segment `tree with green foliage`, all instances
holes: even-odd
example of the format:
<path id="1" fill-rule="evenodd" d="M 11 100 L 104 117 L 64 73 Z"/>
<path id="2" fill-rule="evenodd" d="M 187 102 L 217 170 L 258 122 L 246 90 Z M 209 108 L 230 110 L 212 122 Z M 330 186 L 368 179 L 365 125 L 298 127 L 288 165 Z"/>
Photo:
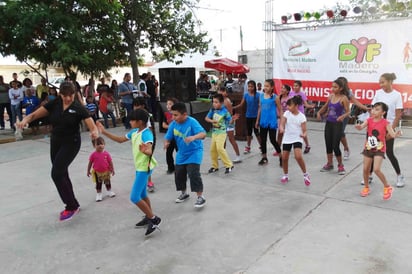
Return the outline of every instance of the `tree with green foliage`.
<path id="1" fill-rule="evenodd" d="M 36 1 L 28 0 L 3 0 L 0 4 L 0 53 L 5 56 L 14 54 L 19 61 L 36 60 L 44 70 L 51 65 L 60 65 L 71 78 L 75 79 L 78 73 L 96 77 L 106 73 L 110 68 L 131 63 L 134 82 L 139 80 L 138 66 L 142 59 L 142 52 L 149 52 L 155 57 L 160 56 L 170 61 L 176 56 L 182 56 L 186 53 L 206 52 L 210 41 L 206 40 L 207 33 L 198 31 L 199 22 L 195 19 L 194 11 L 199 0 L 157 0 L 153 1 L 141 0 L 40 0 Z"/>
<path id="2" fill-rule="evenodd" d="M 121 32 L 119 26 L 122 19 L 121 6 L 117 1 L 97 0 L 67 0 L 41 0 L 37 1 L 25 0 L 16 1 L 10 0 L 3 0 L 0 9 L 0 53 L 5 56 L 14 54 L 19 61 L 35 60 L 43 70 L 52 65 L 60 65 L 66 74 L 75 80 L 78 72 L 91 76 L 98 76 L 102 73 L 106 73 L 110 68 L 116 65 L 116 60 L 124 60 Z"/>
<path id="3" fill-rule="evenodd" d="M 132 67 L 133 75 L 133 81 L 138 81 L 139 74 L 137 61 L 142 49 L 148 50 L 153 55 L 155 60 L 159 56 L 170 61 L 176 56 L 182 56 L 186 53 L 190 53 L 199 52 L 203 53 L 207 51 L 210 40 L 205 40 L 207 33 L 198 31 L 199 22 L 195 19 L 194 14 L 198 0 L 157 0 L 153 1 L 141 0 L 120 0 L 123 11 L 123 21 L 121 27 L 124 37 L 124 41 L 127 47 L 128 56 Z"/>

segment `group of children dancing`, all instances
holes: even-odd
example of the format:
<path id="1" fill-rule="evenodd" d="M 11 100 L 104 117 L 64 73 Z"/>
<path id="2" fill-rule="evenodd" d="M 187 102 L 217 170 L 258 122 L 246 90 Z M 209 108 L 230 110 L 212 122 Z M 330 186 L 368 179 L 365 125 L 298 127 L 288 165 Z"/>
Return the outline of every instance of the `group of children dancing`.
<path id="1" fill-rule="evenodd" d="M 279 158 L 279 164 L 284 169 L 279 183 L 285 184 L 289 182 L 289 160 L 292 149 L 296 161 L 302 172 L 304 185 L 310 186 L 311 180 L 302 155 L 311 151 L 307 136 L 307 121 L 302 107 L 313 108 L 301 89 L 302 83 L 295 80 L 293 92 L 290 86 L 284 84 L 279 95 L 274 92 L 274 81 L 269 79 L 264 82 L 263 94 L 256 91 L 256 84 L 253 80 L 248 82 L 248 89 L 239 105 L 232 107 L 228 105 L 226 89 L 222 88 L 212 99 L 212 106 L 204 120 L 211 124 L 211 143 L 210 148 L 211 166 L 208 173 L 219 172 L 219 159 L 223 162 L 225 175 L 231 173 L 234 167 L 233 163 L 241 161 L 236 141 L 231 142 L 236 154 L 236 161 L 232 161 L 225 150 L 226 139 L 231 140 L 235 123 L 240 115 L 232 113 L 245 105 L 246 113 L 247 138 L 244 153 L 251 153 L 252 132 L 254 133 L 260 148 L 262 157 L 258 165 L 268 165 L 267 148 L 267 134 Z M 187 191 L 187 177 L 189 177 L 191 191 L 197 193 L 195 208 L 202 208 L 206 203 L 203 193 L 203 184 L 200 172 L 203 156 L 203 140 L 206 136 L 206 131 L 197 120 L 189 116 L 185 105 L 170 97 L 166 104 L 167 109 L 163 126 L 167 131 L 164 137 L 164 146 L 168 168 L 166 173 L 175 175 L 176 190 L 181 192 L 175 202 L 182 203 L 190 197 Z M 395 130 L 399 121 L 399 109 L 402 109 L 402 100 L 399 104 L 400 93 L 392 88 L 392 83 L 395 78 L 394 74 L 383 74 L 380 80 L 382 91 L 378 91 L 377 95 L 383 93 L 379 99 L 373 100 L 369 118 L 355 127 L 359 130 L 367 128 L 367 135 L 363 151 L 364 160 L 363 177 L 364 186 L 360 194 L 363 198 L 370 193 L 370 179 L 371 171 L 377 175 L 384 185 L 383 199 L 390 199 L 393 190 L 381 170 L 382 161 L 386 152 L 398 175 L 397 186 L 402 187 L 404 183 L 397 160 L 393 153 L 393 138 L 401 135 L 400 129 Z M 147 227 L 145 235 L 152 235 L 162 220 L 153 213 L 152 206 L 147 192 L 154 189 L 150 177 L 157 162 L 153 155 L 155 144 L 155 136 L 149 112 L 143 108 L 136 107 L 130 115 L 130 122 L 132 129 L 123 136 L 116 135 L 107 130 L 101 123 L 96 122 L 100 132 L 112 140 L 121 143 L 131 140 L 136 173 L 130 199 L 145 215 L 143 219 L 137 223 L 135 227 Z M 321 173 L 333 170 L 333 154 L 337 159 L 338 174 L 345 175 L 342 154 L 339 147 L 344 129 L 343 122 L 350 114 L 347 82 L 337 78 L 332 84 L 331 93 L 326 102 L 317 113 L 317 118 L 326 120 L 324 133 L 327 163 L 320 169 Z M 92 142 L 97 150 L 90 155 L 87 176 L 92 175 L 96 181 L 97 201 L 102 201 L 102 183 L 106 185 L 109 197 L 114 197 L 115 193 L 111 191 L 110 175 L 114 175 L 114 167 L 111 157 L 104 149 L 104 140 L 100 137 Z M 176 150 L 175 162 L 172 154 Z"/>

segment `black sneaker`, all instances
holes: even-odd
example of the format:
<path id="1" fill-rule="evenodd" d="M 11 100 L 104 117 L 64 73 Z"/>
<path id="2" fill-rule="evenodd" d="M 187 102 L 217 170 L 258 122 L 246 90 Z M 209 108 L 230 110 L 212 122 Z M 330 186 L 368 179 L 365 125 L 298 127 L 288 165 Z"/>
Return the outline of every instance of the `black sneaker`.
<path id="1" fill-rule="evenodd" d="M 172 174 L 176 171 L 173 169 L 168 169 L 167 172 L 167 174 Z"/>
<path id="2" fill-rule="evenodd" d="M 154 232 L 159 225 L 162 219 L 156 216 L 155 215 L 154 219 L 148 219 L 148 226 L 146 231 L 145 236 L 148 236 Z"/>
<path id="3" fill-rule="evenodd" d="M 234 166 L 231 167 L 227 168 L 226 167 L 225 174 L 228 174 L 233 170 Z"/>
<path id="4" fill-rule="evenodd" d="M 194 205 L 195 208 L 201 208 L 206 204 L 206 200 L 201 196 L 198 196 L 198 197 Z"/>
<path id="5" fill-rule="evenodd" d="M 148 225 L 148 222 L 149 220 L 145 215 L 142 220 L 137 223 L 136 222 L 135 228 L 142 228 Z"/>
<path id="6" fill-rule="evenodd" d="M 190 195 L 186 193 L 182 193 L 175 201 L 177 203 L 181 203 L 188 199 L 190 196 Z"/>
<path id="7" fill-rule="evenodd" d="M 208 172 L 209 173 L 214 173 L 218 171 L 220 169 L 216 168 L 213 168 L 213 167 L 209 169 Z"/>
<path id="8" fill-rule="evenodd" d="M 268 163 L 268 159 L 265 157 L 261 159 L 258 163 L 260 165 L 266 165 Z"/>

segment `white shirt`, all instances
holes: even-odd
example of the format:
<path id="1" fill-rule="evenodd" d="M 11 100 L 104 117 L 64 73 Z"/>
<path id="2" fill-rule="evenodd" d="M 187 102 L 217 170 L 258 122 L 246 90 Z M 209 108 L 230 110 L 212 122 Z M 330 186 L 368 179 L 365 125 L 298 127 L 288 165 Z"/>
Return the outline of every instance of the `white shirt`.
<path id="1" fill-rule="evenodd" d="M 400 92 L 394 89 L 390 92 L 385 92 L 385 91 L 381 89 L 377 91 L 372 101 L 372 105 L 378 102 L 382 102 L 386 104 L 387 104 L 388 108 L 387 117 L 386 119 L 392 124 L 396 117 L 396 110 L 399 109 L 403 109 L 403 105 L 402 98 Z"/>
<path id="2" fill-rule="evenodd" d="M 18 89 L 10 88 L 8 94 L 9 92 L 9 96 L 11 104 L 12 105 L 18 105 L 24 98 L 23 89 L 21 88 L 16 88 Z"/>
<path id="3" fill-rule="evenodd" d="M 285 130 L 282 141 L 282 144 L 292 144 L 296 142 L 298 142 L 303 143 L 303 139 L 301 136 L 303 133 L 301 124 L 307 121 L 306 116 L 299 111 L 299 113 L 295 115 L 288 110 L 282 115 L 286 118 Z"/>

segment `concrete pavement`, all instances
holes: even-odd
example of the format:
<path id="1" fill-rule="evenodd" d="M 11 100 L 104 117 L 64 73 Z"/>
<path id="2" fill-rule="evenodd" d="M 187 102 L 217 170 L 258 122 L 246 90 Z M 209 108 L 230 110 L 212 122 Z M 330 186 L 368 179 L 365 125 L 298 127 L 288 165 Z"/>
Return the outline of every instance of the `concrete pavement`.
<path id="1" fill-rule="evenodd" d="M 274 273 L 412 273 L 412 238 L 410 231 L 412 224 L 412 179 L 410 159 L 412 144 L 412 129 L 404 129 L 404 135 L 395 141 L 395 151 L 406 179 L 406 187 L 395 190 L 391 201 L 382 201 L 382 185 L 376 177 L 368 197 L 360 197 L 362 169 L 362 157 L 359 153 L 364 139 L 364 132 L 358 132 L 350 124 L 346 130 L 352 153 L 350 159 L 345 161 L 346 175 L 339 176 L 336 169 L 328 173 L 318 172 L 326 160 L 322 122 L 308 122 L 308 132 L 312 150 L 304 157 L 313 182 L 309 188 L 304 185 L 302 176 L 293 156 L 290 160 L 290 182 L 285 185 L 279 184 L 282 173 L 277 157 L 270 156 L 268 166 L 257 166 L 260 156 L 255 142 L 251 154 L 243 156 L 243 162 L 236 165 L 232 173 L 225 176 L 223 167 L 217 174 L 207 174 L 210 164 L 209 149 L 210 139 L 206 138 L 203 164 L 201 168 L 205 189 L 206 206 L 200 210 L 193 209 L 195 195 L 182 205 L 174 202 L 179 193 L 175 192 L 173 175 L 166 175 L 165 154 L 159 142 L 155 155 L 160 163 L 153 176 L 157 191 L 150 196 L 154 210 L 162 219 L 161 229 L 148 239 L 144 237 L 144 229 L 135 229 L 134 225 L 143 216 L 128 199 L 134 174 L 130 143 L 116 144 L 106 138 L 106 148 L 113 156 L 116 173 L 112 181 L 113 189 L 118 195 L 114 198 L 105 197 L 102 202 L 96 204 L 94 186 L 86 175 L 88 157 L 93 149 L 86 133 L 83 133 L 82 149 L 69 170 L 82 211 L 70 221 L 61 223 L 56 219 L 63 206 L 50 177 L 49 139 L 24 140 L 0 145 L 0 162 L 2 194 L 1 204 L 0 250 L 1 273 L 245 273 L 249 274 Z M 395 175 L 389 161 L 384 160 L 383 172 L 394 185 Z M 122 127 L 110 130 L 121 135 L 125 133 Z M 227 151 L 233 157 L 233 149 L 228 142 Z M 245 142 L 237 142 L 243 151 Z M 159 141 L 164 134 L 158 134 Z"/>

